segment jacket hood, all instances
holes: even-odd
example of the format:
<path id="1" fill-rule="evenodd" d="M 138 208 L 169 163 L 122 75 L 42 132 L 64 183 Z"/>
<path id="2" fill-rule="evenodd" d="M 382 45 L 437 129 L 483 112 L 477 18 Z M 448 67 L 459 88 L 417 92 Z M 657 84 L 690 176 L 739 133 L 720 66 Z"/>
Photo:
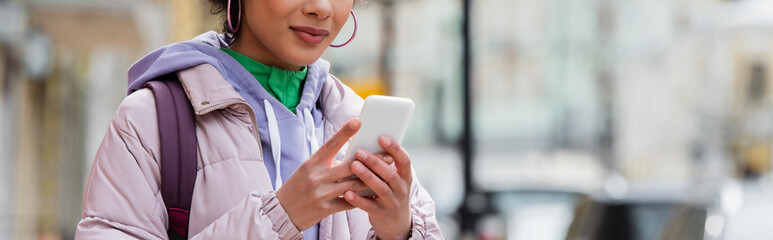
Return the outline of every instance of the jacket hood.
<path id="1" fill-rule="evenodd" d="M 221 47 L 228 47 L 229 43 L 224 40 L 224 36 L 211 31 L 200 35 L 191 40 L 171 44 L 160 48 L 146 55 L 132 65 L 128 71 L 128 94 L 140 89 L 144 83 L 161 76 L 201 64 L 208 63 L 216 67 L 222 74 L 225 67 L 220 64 L 216 50 Z"/>
<path id="2" fill-rule="evenodd" d="M 259 84 L 250 73 L 229 55 L 218 48 L 229 47 L 230 42 L 226 41 L 225 35 L 210 31 L 189 40 L 168 45 L 160 48 L 146 55 L 132 65 L 128 71 L 128 86 L 127 95 L 141 88 L 144 83 L 158 77 L 202 64 L 209 64 L 216 68 L 220 73 L 251 106 L 255 107 L 258 102 L 253 100 L 248 96 L 264 96 L 268 94 Z M 321 58 L 309 66 L 307 75 L 298 109 L 313 107 L 321 90 L 323 84 L 327 77 L 330 66 L 328 62 Z"/>

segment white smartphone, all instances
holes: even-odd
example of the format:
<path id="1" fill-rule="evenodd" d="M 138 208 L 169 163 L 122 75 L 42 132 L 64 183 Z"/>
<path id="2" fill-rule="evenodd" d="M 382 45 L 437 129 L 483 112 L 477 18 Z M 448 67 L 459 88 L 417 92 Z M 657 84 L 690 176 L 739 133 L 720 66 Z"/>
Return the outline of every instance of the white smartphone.
<path id="1" fill-rule="evenodd" d="M 366 98 L 359 119 L 361 122 L 361 126 L 357 133 L 350 139 L 348 148 L 344 157 L 344 161 L 350 163 L 358 149 L 363 149 L 374 154 L 385 152 L 377 140 L 382 136 L 388 136 L 398 143 L 402 143 L 403 138 L 406 132 L 415 107 L 414 102 L 407 98 L 384 96 L 376 95 L 372 95 Z M 373 197 L 376 195 L 370 190 L 366 190 L 357 193 L 362 196 Z"/>

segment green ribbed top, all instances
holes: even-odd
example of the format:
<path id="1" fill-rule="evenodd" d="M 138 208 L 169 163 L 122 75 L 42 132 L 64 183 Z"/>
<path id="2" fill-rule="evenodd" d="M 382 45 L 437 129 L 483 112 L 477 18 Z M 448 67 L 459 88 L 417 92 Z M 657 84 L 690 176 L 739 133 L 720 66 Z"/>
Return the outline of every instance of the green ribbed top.
<path id="1" fill-rule="evenodd" d="M 295 107 L 299 104 L 308 68 L 304 67 L 299 71 L 290 71 L 271 66 L 267 66 L 252 59 L 242 54 L 227 48 L 219 48 L 223 51 L 231 56 L 245 68 L 250 73 L 254 76 L 266 91 L 291 111 L 295 114 Z"/>

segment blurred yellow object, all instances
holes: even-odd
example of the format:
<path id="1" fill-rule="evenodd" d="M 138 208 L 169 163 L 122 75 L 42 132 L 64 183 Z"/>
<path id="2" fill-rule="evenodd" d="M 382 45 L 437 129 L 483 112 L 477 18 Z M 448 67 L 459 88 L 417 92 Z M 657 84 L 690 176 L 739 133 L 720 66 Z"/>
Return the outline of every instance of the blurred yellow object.
<path id="1" fill-rule="evenodd" d="M 763 142 L 758 142 L 747 145 L 738 147 L 739 152 L 738 156 L 740 161 L 741 169 L 745 172 L 750 172 L 759 174 L 767 172 L 770 170 L 771 149 L 770 144 Z"/>
<path id="2" fill-rule="evenodd" d="M 372 78 L 346 79 L 341 79 L 345 84 L 354 90 L 357 94 L 363 98 L 365 98 L 371 95 L 388 95 L 388 90 L 385 83 L 378 77 Z"/>
<path id="3" fill-rule="evenodd" d="M 202 18 L 200 12 L 203 3 L 202 1 L 194 2 L 183 0 L 171 0 L 169 3 L 170 8 L 173 9 L 173 21 L 170 22 L 172 31 L 172 40 L 176 42 L 188 40 L 200 34 L 202 30 Z"/>

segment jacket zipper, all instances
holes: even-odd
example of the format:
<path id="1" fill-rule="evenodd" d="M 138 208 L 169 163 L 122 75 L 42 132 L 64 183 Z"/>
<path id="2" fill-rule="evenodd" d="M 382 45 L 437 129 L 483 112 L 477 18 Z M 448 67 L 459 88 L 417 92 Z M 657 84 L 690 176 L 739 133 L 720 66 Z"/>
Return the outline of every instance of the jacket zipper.
<path id="1" fill-rule="evenodd" d="M 242 104 L 247 107 L 248 110 L 251 117 L 252 127 L 254 132 L 253 136 L 256 137 L 256 140 L 259 150 L 261 161 L 265 161 L 263 154 L 262 145 L 260 138 L 260 133 L 257 125 L 258 125 L 257 121 L 256 116 L 253 109 L 249 105 L 245 100 L 233 100 L 220 103 L 209 107 L 201 111 L 196 113 L 196 115 L 203 115 L 212 112 L 216 110 L 223 109 L 231 105 Z"/>

